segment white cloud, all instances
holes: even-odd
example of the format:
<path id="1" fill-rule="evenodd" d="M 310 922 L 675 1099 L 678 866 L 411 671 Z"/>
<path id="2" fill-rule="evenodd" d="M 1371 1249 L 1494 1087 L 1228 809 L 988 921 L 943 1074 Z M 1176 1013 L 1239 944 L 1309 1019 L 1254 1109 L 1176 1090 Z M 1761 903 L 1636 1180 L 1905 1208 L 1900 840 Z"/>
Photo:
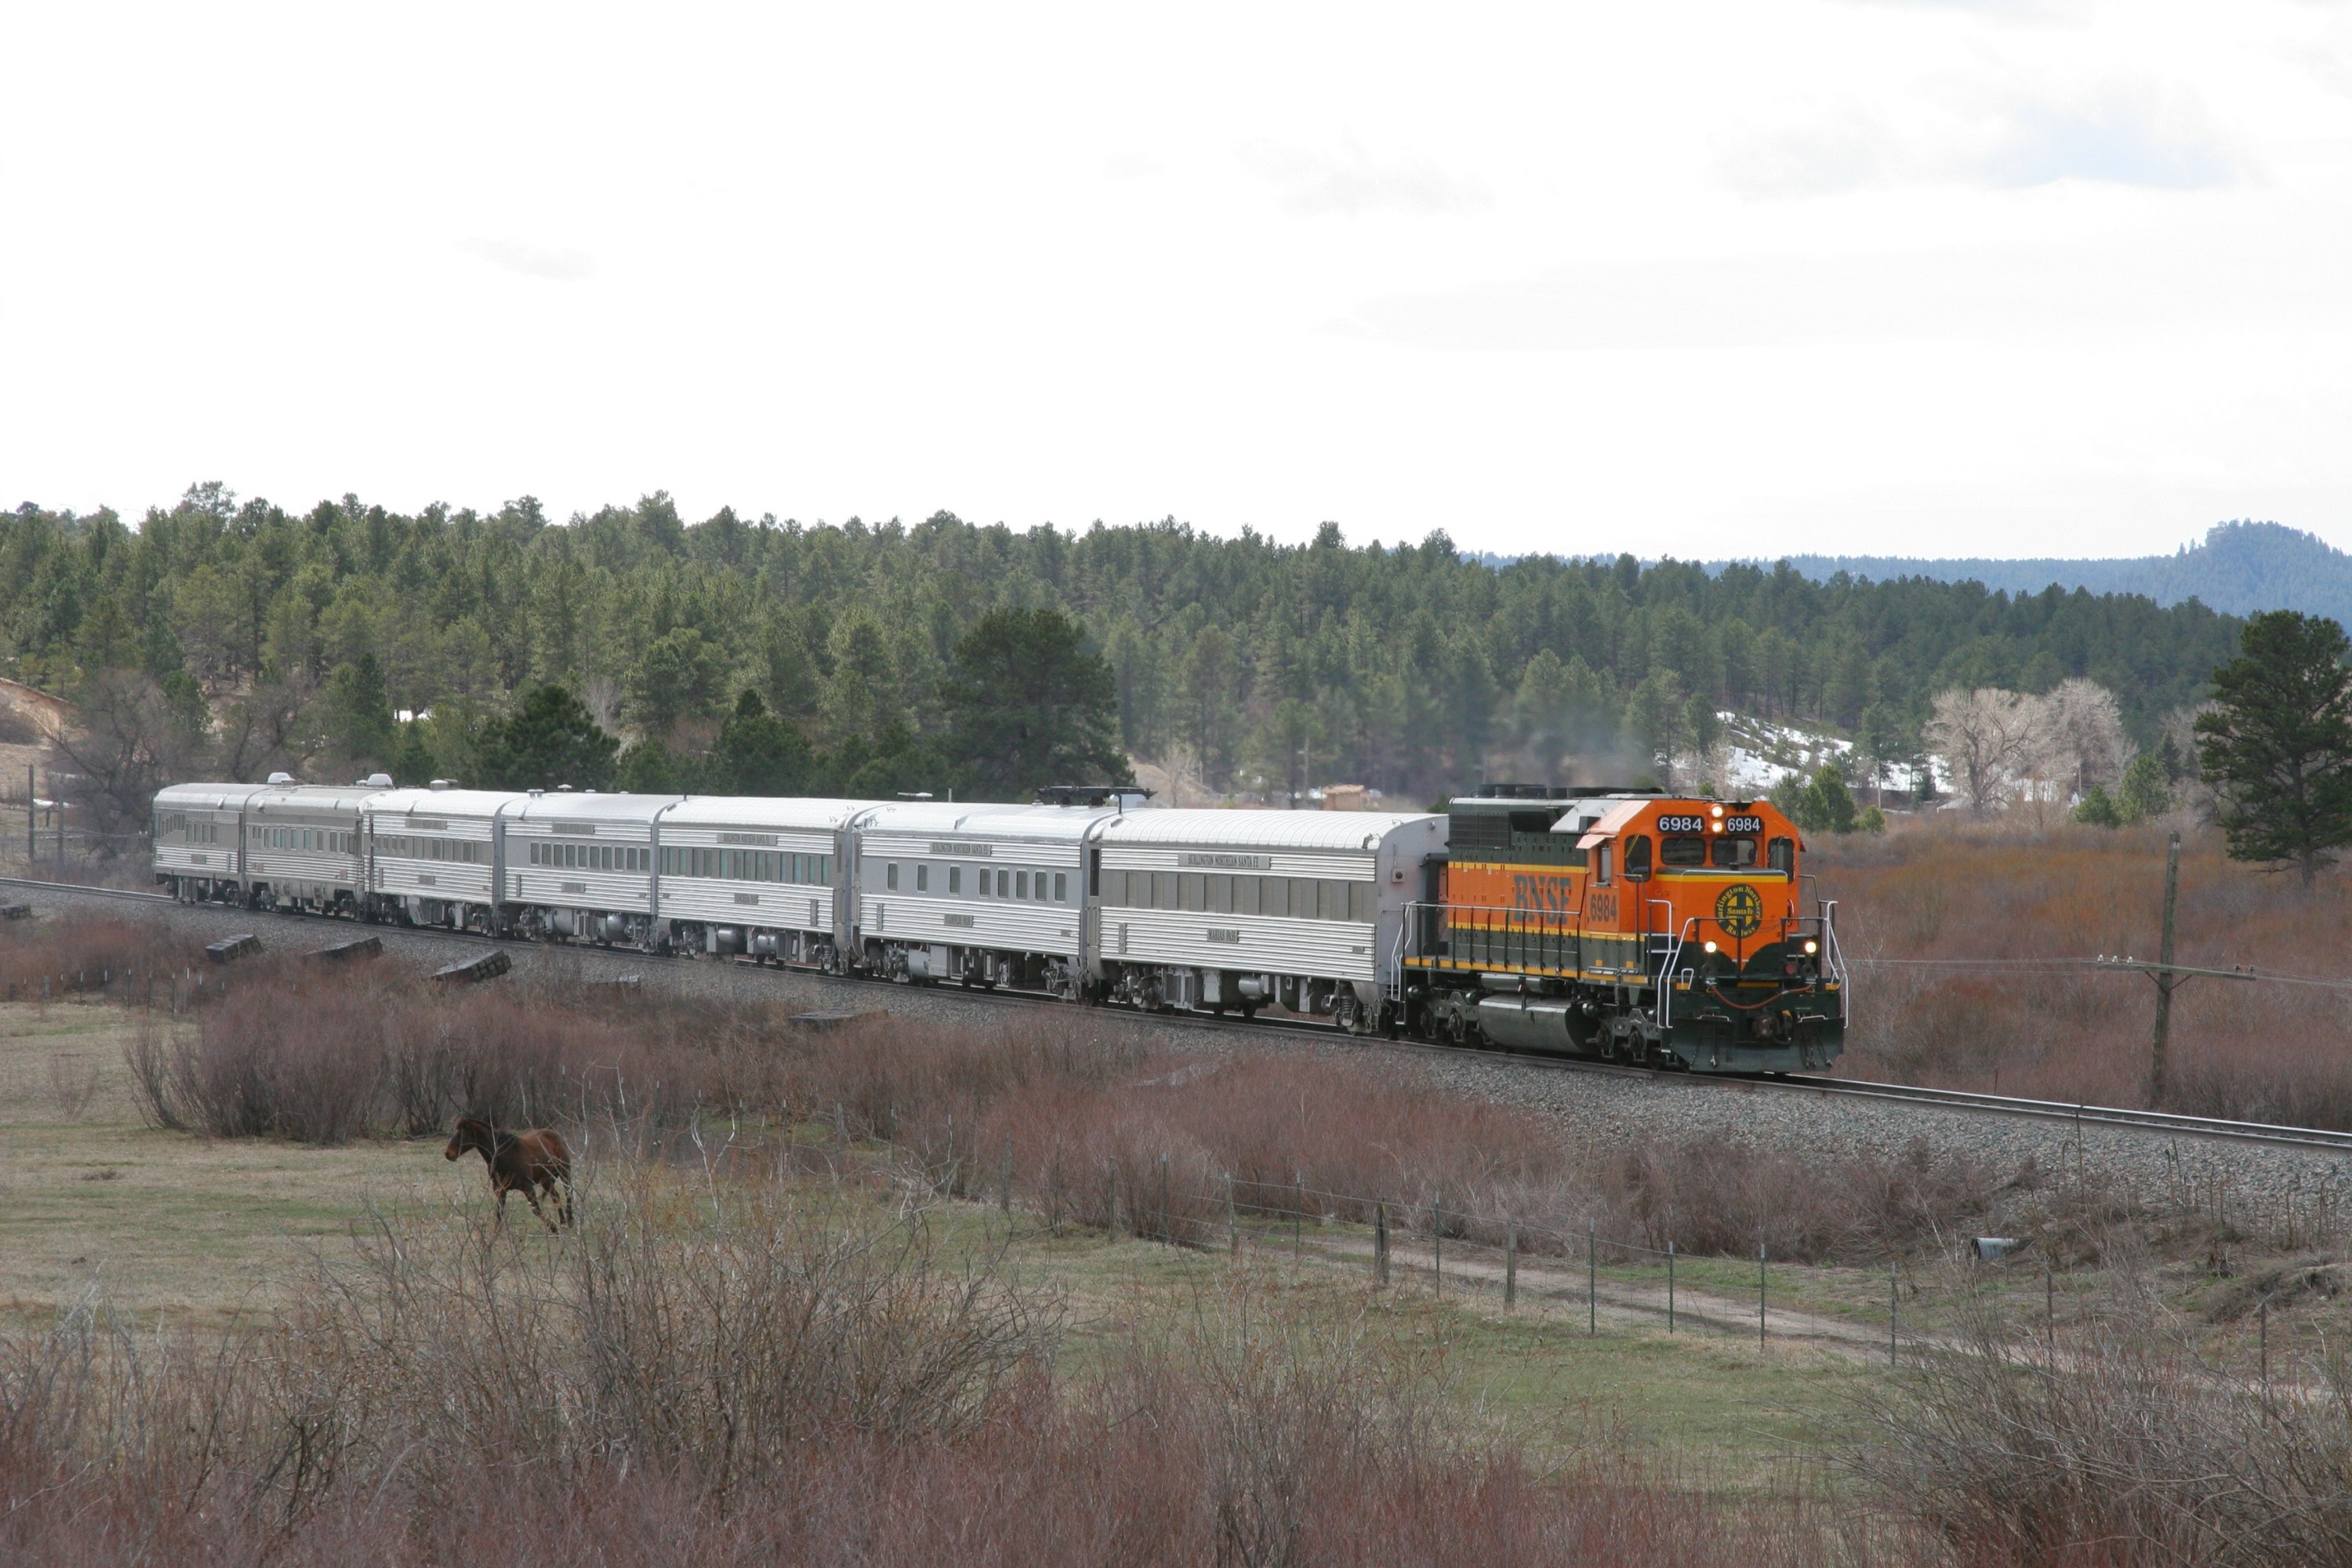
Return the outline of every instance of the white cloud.
<path id="1" fill-rule="evenodd" d="M 1413 160 L 1376 161 L 1351 137 L 1339 154 L 1319 153 L 1263 141 L 1244 144 L 1238 153 L 1244 164 L 1278 187 L 1284 210 L 1298 216 L 1355 215 L 1377 211 L 1397 211 L 1425 216 L 1474 212 L 1492 205 L 1492 195 L 1481 182 L 1450 174 L 1430 163 Z"/>
<path id="2" fill-rule="evenodd" d="M 522 276 L 555 282 L 579 282 L 593 276 L 598 267 L 593 258 L 575 249 L 548 247 L 512 238 L 470 237 L 457 241 L 455 247 L 505 270 Z"/>
<path id="3" fill-rule="evenodd" d="M 1892 112 L 1853 103 L 1794 124 L 1724 137 L 1717 146 L 1717 171 L 1727 184 L 1747 194 L 1772 196 L 1812 195 L 1912 184 L 1948 184 L 2023 188 L 2076 180 L 2163 190 L 2221 189 L 2257 177 L 2257 162 L 2239 140 L 2218 124 L 2200 95 L 2187 86 L 2125 76 L 2067 89 L 1948 78 L 1923 85 L 1911 102 L 1910 125 L 1898 125 Z"/>

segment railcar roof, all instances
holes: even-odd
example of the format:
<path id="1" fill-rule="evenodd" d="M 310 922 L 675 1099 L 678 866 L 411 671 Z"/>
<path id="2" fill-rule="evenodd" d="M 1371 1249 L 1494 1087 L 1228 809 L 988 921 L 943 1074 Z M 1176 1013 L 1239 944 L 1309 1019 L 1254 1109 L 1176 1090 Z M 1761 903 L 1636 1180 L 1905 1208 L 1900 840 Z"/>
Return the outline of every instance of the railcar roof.
<path id="1" fill-rule="evenodd" d="M 267 792 L 270 785 L 234 783 L 191 783 L 168 786 L 159 791 L 154 798 L 156 805 L 187 808 L 218 809 L 243 805 L 254 795 Z"/>
<path id="2" fill-rule="evenodd" d="M 1339 812 L 1265 812 L 1187 808 L 1169 808 L 1126 814 L 1103 826 L 1099 837 L 1104 843 L 1193 845 L 1334 850 L 1362 852 L 1391 836 L 1415 826 L 1434 823 L 1442 828 L 1446 819 L 1427 815 Z"/>
<path id="3" fill-rule="evenodd" d="M 843 826 L 855 814 L 874 808 L 876 802 L 815 797 L 746 797 L 703 795 L 688 797 L 663 815 L 662 822 L 679 826 L 835 830 Z"/>
<path id="4" fill-rule="evenodd" d="M 1104 806 L 933 802 L 888 804 L 877 808 L 866 826 L 874 832 L 1030 839 L 1060 842 L 1080 840 L 1095 824 L 1120 815 L 1117 807 Z"/>
<path id="5" fill-rule="evenodd" d="M 506 814 L 508 821 L 535 823 L 594 821 L 650 825 L 662 812 L 681 803 L 686 797 L 677 795 L 573 792 L 528 795 Z"/>
<path id="6" fill-rule="evenodd" d="M 527 801 L 529 795 L 517 792 L 458 789 L 432 790 L 420 787 L 383 792 L 372 799 L 368 809 L 374 814 L 423 814 L 485 817 L 494 815 L 501 808 Z"/>
<path id="7" fill-rule="evenodd" d="M 358 811 L 387 791 L 362 785 L 312 785 L 296 784 L 266 786 L 247 803 L 254 809 L 266 811 L 273 807 Z"/>

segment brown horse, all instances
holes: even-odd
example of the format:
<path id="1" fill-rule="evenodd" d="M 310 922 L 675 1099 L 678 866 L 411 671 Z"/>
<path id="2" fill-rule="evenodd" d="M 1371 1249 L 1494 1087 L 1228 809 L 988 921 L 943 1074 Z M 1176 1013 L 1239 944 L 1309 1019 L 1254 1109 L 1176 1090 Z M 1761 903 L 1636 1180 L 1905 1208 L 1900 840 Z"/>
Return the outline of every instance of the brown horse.
<path id="1" fill-rule="evenodd" d="M 491 1186 L 499 1201 L 499 1222 L 502 1225 L 506 1201 L 510 1191 L 520 1190 L 537 1215 L 553 1231 L 560 1227 L 541 1208 L 540 1192 L 555 1201 L 563 1226 L 572 1223 L 571 1153 L 561 1133 L 550 1129 L 502 1131 L 478 1118 L 461 1117 L 445 1151 L 445 1158 L 454 1163 L 468 1151 L 480 1152 L 488 1164 Z"/>

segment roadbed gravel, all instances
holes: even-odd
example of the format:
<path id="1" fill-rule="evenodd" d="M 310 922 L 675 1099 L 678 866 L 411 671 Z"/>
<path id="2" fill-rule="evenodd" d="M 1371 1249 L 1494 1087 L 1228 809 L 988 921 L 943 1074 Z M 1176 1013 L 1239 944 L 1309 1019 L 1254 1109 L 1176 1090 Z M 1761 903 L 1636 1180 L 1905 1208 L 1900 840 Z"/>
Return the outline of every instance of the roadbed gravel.
<path id="1" fill-rule="evenodd" d="M 1297 1052 L 1364 1060 L 1436 1087 L 1529 1110 L 1554 1127 L 1567 1147 L 1590 1153 L 1724 1142 L 1826 1159 L 1963 1157 L 2006 1179 L 2030 1168 L 2046 1179 L 2095 1178 L 2157 1206 L 2175 1206 L 2184 1193 L 2228 1194 L 2232 1211 L 2247 1216 L 2326 1205 L 2340 1214 L 2352 1206 L 2352 1155 L 2343 1152 L 1854 1099 L 1785 1087 L 1683 1076 L 1586 1071 L 1494 1053 L 1461 1051 L 1093 1009 L 1087 1017 L 1103 1028 L 1135 1029 L 1173 1049 L 1197 1054 Z M 876 1012 L 942 1023 L 1004 1022 L 1047 1003 L 841 979 L 718 960 L 683 960 L 608 950 L 510 942 L 206 906 L 169 906 L 20 887 L 0 888 L 0 901 L 30 903 L 38 918 L 96 906 L 132 918 L 162 919 L 205 942 L 253 931 L 270 952 L 309 952 L 362 931 L 382 936 L 386 958 L 429 971 L 494 945 L 509 953 L 517 980 L 583 981 L 636 974 L 644 985 L 689 995 L 765 995 L 798 1011 Z"/>

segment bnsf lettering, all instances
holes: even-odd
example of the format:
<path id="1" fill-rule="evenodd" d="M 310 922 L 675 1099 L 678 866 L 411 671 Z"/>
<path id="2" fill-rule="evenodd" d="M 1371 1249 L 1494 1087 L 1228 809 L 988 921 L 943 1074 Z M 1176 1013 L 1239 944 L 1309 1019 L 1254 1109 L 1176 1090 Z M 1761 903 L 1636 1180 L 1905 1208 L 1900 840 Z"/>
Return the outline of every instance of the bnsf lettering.
<path id="1" fill-rule="evenodd" d="M 1514 907 L 1522 910 L 1534 910 L 1560 913 L 1575 913 L 1577 907 L 1574 898 L 1576 884 L 1565 877 L 1514 873 Z"/>

